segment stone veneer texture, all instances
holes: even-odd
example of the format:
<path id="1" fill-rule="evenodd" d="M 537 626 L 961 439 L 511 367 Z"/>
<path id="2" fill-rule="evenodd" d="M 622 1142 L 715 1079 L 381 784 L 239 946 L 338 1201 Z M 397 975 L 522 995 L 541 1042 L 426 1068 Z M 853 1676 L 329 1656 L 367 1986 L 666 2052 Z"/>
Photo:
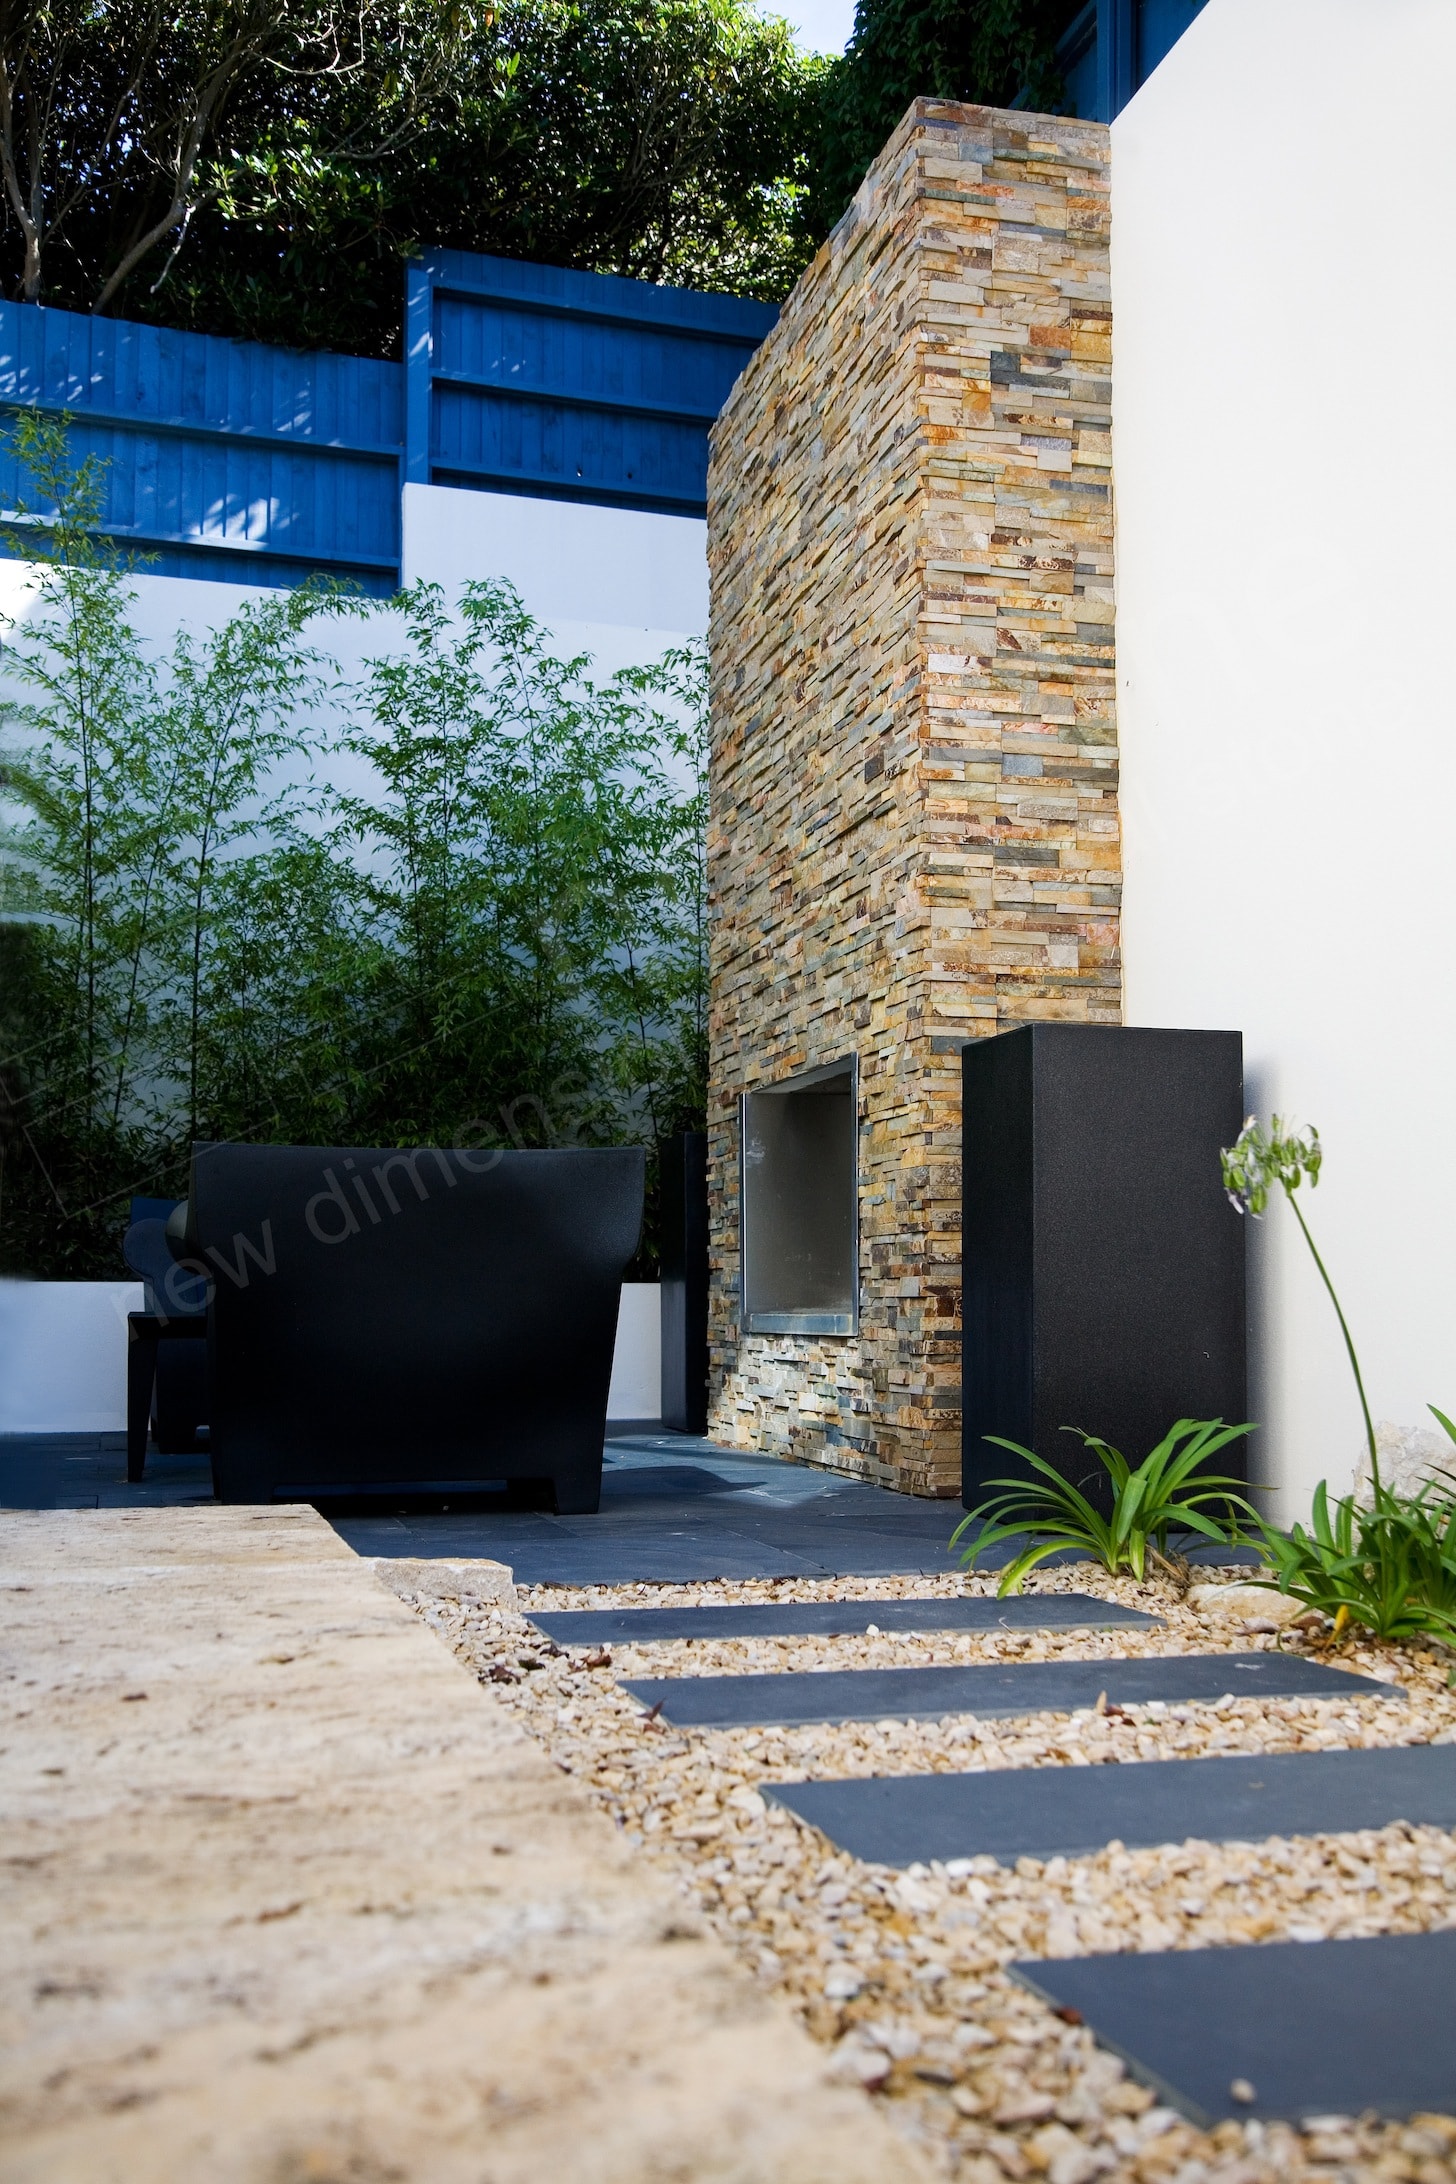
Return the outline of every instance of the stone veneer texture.
<path id="1" fill-rule="evenodd" d="M 960 1475 L 960 1046 L 1023 1020 L 1119 1021 L 1119 883 L 1110 430 L 1109 137 L 1104 126 L 922 99 L 910 110 L 737 385 L 713 432 L 709 486 L 712 684 L 710 911 L 711 1434 L 730 1443 L 795 1456 L 920 1494 L 956 1494 Z M 738 1299 L 738 1094 L 857 1051 L 860 1069 L 861 1333 L 850 1340 L 743 1334 Z"/>

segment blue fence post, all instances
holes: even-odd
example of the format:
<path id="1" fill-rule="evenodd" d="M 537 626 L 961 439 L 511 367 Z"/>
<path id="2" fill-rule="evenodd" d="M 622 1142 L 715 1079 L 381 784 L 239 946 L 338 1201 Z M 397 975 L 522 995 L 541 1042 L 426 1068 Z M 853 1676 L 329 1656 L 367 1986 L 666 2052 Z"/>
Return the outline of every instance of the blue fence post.
<path id="1" fill-rule="evenodd" d="M 408 260 L 405 269 L 405 361 L 406 389 L 403 482 L 427 484 L 431 481 L 431 408 L 433 369 L 433 268 L 430 259 Z"/>
<path id="2" fill-rule="evenodd" d="M 1107 122 L 1114 120 L 1138 88 L 1136 41 L 1136 0 L 1097 0 L 1098 118 Z"/>

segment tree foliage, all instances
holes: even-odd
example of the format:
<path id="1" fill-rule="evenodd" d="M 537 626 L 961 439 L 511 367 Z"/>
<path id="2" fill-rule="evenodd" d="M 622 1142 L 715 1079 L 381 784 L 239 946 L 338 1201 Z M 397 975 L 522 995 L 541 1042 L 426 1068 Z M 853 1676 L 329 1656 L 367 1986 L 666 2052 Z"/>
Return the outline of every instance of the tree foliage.
<path id="1" fill-rule="evenodd" d="M 200 217 L 222 205 L 286 147 L 309 143 L 315 157 L 377 166 L 450 109 L 448 86 L 480 22 L 469 0 L 188 0 L 16 0 L 0 8 L 0 172 L 12 294 L 86 309 L 135 308 L 165 282 Z"/>
<path id="2" fill-rule="evenodd" d="M 821 66 L 798 55 L 783 24 L 761 20 L 745 0 L 625 0 L 610 7 L 567 0 L 512 0 L 471 45 L 453 79 L 451 110 L 380 167 L 318 156 L 302 136 L 208 222 L 209 250 L 190 259 L 185 288 L 188 323 L 240 325 L 266 339 L 286 330 L 282 311 L 304 309 L 310 337 L 351 348 L 388 348 L 400 312 L 400 259 L 421 247 L 454 247 L 773 299 L 785 294 L 814 246 L 808 223 L 809 155 Z"/>
<path id="3" fill-rule="evenodd" d="M 824 86 L 812 215 L 818 229 L 828 228 L 846 206 L 867 169 L 915 98 L 929 96 L 1006 107 L 1019 99 L 1033 110 L 1058 112 L 1062 89 L 1054 52 L 1056 41 L 1078 9 L 1079 0 L 859 0 L 853 39 Z"/>
<path id="4" fill-rule="evenodd" d="M 459 247 L 766 297 L 782 296 L 812 249 L 807 207 L 815 111 L 824 65 L 797 53 L 785 24 L 763 18 L 744 0 L 205 0 L 164 9 L 153 0 L 25 0 L 0 10 L 0 243 L 8 294 L 260 339 L 378 354 L 398 353 L 404 257 L 425 247 Z"/>
<path id="5" fill-rule="evenodd" d="M 506 585 L 475 583 L 450 611 L 436 586 L 419 585 L 380 607 L 308 587 L 247 604 L 219 628 L 159 655 L 136 635 L 128 575 L 95 541 L 96 470 L 70 471 L 57 427 L 24 417 L 20 440 L 55 525 L 23 542 L 41 560 L 32 610 L 10 632 L 3 659 L 8 734 L 0 785 L 11 818 L 0 848 L 0 1265 L 33 1273 L 112 1272 L 130 1193 L 181 1191 L 194 1137 L 354 1144 L 645 1142 L 697 1121 L 705 1099 L 702 725 L 705 669 L 695 650 L 594 683 L 588 659 L 559 660 Z M 380 645 L 363 676 L 343 683 L 321 644 L 331 616 L 365 616 Z"/>

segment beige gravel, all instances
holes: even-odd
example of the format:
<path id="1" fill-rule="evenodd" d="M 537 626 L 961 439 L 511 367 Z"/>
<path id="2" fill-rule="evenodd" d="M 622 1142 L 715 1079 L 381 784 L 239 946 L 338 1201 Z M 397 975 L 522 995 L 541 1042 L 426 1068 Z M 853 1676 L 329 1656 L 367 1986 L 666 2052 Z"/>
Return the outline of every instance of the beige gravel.
<path id="1" fill-rule="evenodd" d="M 1352 2176 L 1456 2184 L 1456 2120 L 1422 2117 L 1406 2128 L 1335 2117 L 1304 2133 L 1233 2122 L 1206 2136 L 1155 2104 L 1081 2028 L 1068 2027 L 1004 1975 L 1011 1959 L 1425 1930 L 1456 1922 L 1456 1838 L 1444 1831 L 1401 1826 L 1355 1835 L 1219 1846 L 1201 1842 L 1003 1868 L 986 1858 L 900 1872 L 855 1862 L 759 1793 L 765 1781 L 987 1767 L 1092 1764 L 1206 1754 L 1456 1741 L 1456 1697 L 1446 1648 L 1391 1648 L 1362 1639 L 1331 1649 L 1317 1626 L 1280 1632 L 1260 1599 L 1188 1602 L 1174 1586 L 1111 1579 L 1084 1565 L 1046 1573 L 1030 1590 L 1089 1590 L 1165 1616 L 1164 1629 L 758 1640 L 555 1649 L 518 1614 L 421 1599 L 420 1613 L 523 1719 L 561 1767 L 588 1784 L 628 1838 L 674 1871 L 687 1895 L 833 2051 L 833 2072 L 870 2088 L 943 2174 L 986 2184 L 1046 2176 L 1050 2184 L 1089 2184 L 1097 2175 L 1149 2184 L 1259 2184 L 1281 2177 Z M 618 1686 L 618 1677 L 1006 1659 L 1095 1658 L 1278 1645 L 1401 1685 L 1405 1699 L 1235 1700 L 980 1722 L 971 1717 L 684 1734 L 650 1720 Z M 995 1589 L 993 1579 L 946 1578 L 520 1589 L 521 1607 L 612 1607 L 833 1597 L 938 1598 Z"/>

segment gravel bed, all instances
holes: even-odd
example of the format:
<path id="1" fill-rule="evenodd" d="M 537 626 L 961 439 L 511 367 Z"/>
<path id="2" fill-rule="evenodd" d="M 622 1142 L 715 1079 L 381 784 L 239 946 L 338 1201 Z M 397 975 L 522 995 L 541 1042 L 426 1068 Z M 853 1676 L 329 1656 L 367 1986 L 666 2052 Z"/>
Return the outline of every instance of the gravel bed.
<path id="1" fill-rule="evenodd" d="M 1045 1573 L 1035 1590 L 1086 1590 L 1164 1615 L 1166 1629 L 689 1642 L 557 1650 L 516 1612 L 421 1599 L 417 1610 L 524 1722 L 565 1770 L 585 1781 L 643 1854 L 666 1861 L 701 1912 L 763 1978 L 786 1994 L 827 2049 L 830 2072 L 866 2086 L 945 2175 L 978 2184 L 1089 2184 L 1099 2176 L 1142 2184 L 1256 2184 L 1309 2176 L 1456 2184 L 1456 2119 L 1422 2117 L 1400 2127 L 1365 2118 L 1327 2118 L 1301 2132 L 1248 2121 L 1201 2134 L 1128 2078 L 1121 2064 L 1005 1976 L 1011 1959 L 1420 1931 L 1456 1923 L 1456 1834 L 1415 1826 L 1222 1846 L 1201 1842 L 1002 1867 L 985 1857 L 899 1871 L 857 1862 L 759 1793 L 761 1783 L 815 1777 L 1099 1763 L 1213 1754 L 1456 1741 L 1451 1652 L 1357 1641 L 1331 1649 L 1318 1626 L 1274 1632 L 1241 1588 L 1235 1613 L 1195 1612 L 1172 1585 L 1134 1585 L 1082 1566 Z M 1231 1650 L 1279 1644 L 1402 1685 L 1408 1699 L 1230 1699 L 983 1722 L 972 1718 L 679 1733 L 650 1718 L 618 1687 L 618 1676 Z M 664 1586 L 520 1589 L 520 1603 L 556 1609 L 837 1597 L 936 1598 L 995 1588 L 957 1575 L 947 1579 L 803 1580 Z"/>

